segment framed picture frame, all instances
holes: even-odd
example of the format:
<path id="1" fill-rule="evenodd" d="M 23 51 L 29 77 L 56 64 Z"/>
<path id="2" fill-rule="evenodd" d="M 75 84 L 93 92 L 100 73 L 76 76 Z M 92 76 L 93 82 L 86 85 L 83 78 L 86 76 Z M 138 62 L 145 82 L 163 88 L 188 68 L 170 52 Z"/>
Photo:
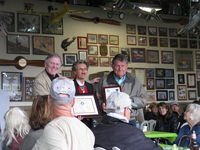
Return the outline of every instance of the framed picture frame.
<path id="1" fill-rule="evenodd" d="M 112 45 L 119 45 L 119 36 L 117 35 L 109 35 L 109 44 Z"/>
<path id="2" fill-rule="evenodd" d="M 75 76 L 73 71 L 71 70 L 62 70 L 62 76 L 64 76 L 71 79 L 74 79 Z"/>
<path id="3" fill-rule="evenodd" d="M 75 96 L 75 100 L 74 100 L 75 102 L 73 107 L 72 110 L 75 116 L 81 116 L 85 118 L 90 117 L 88 118 L 94 117 L 99 115 L 99 110 L 97 105 L 96 100 L 94 95 L 77 95 L 79 96 Z"/>
<path id="4" fill-rule="evenodd" d="M 166 27 L 160 27 L 158 28 L 159 34 L 159 36 L 168 36 L 168 31 Z"/>
<path id="5" fill-rule="evenodd" d="M 127 58 L 129 63 L 131 61 L 130 50 L 130 48 L 121 48 L 121 53 L 125 55 Z"/>
<path id="6" fill-rule="evenodd" d="M 180 44 L 180 48 L 188 48 L 188 40 L 186 39 L 181 39 L 179 40 Z"/>
<path id="7" fill-rule="evenodd" d="M 145 26 L 137 26 L 138 34 L 139 35 L 146 35 L 147 33 L 147 27 Z"/>
<path id="8" fill-rule="evenodd" d="M 168 47 L 168 38 L 159 38 L 160 46 L 161 47 Z"/>
<path id="9" fill-rule="evenodd" d="M 87 37 L 78 36 L 77 39 L 77 45 L 78 49 L 87 50 L 88 49 L 88 45 L 86 44 L 88 44 Z"/>
<path id="10" fill-rule="evenodd" d="M 130 24 L 126 24 L 126 30 L 127 34 L 136 34 L 136 25 Z"/>
<path id="11" fill-rule="evenodd" d="M 147 55 L 146 53 L 146 58 L 148 63 L 159 63 L 159 51 L 157 50 L 148 50 L 146 51 Z"/>
<path id="12" fill-rule="evenodd" d="M 111 46 L 110 47 L 110 56 L 116 56 L 114 55 L 119 54 L 119 47 Z"/>
<path id="13" fill-rule="evenodd" d="M 200 81 L 197 81 L 197 85 L 198 97 L 200 97 Z"/>
<path id="14" fill-rule="evenodd" d="M 72 66 L 74 62 L 78 61 L 77 60 L 77 54 L 75 53 L 63 53 L 63 65 L 66 66 Z"/>
<path id="15" fill-rule="evenodd" d="M 107 67 L 111 66 L 110 65 L 110 58 L 108 57 L 99 57 L 99 60 L 100 66 Z"/>
<path id="16" fill-rule="evenodd" d="M 34 97 L 33 99 L 34 96 L 33 93 L 33 89 L 35 78 L 33 77 L 24 77 L 24 101 L 33 101 Z"/>
<path id="17" fill-rule="evenodd" d="M 147 93 L 147 101 L 156 101 L 157 97 L 156 99 L 156 91 L 152 90 L 148 90 Z"/>
<path id="18" fill-rule="evenodd" d="M 98 57 L 93 56 L 89 56 L 88 58 L 88 62 L 90 66 L 98 66 Z"/>
<path id="19" fill-rule="evenodd" d="M 177 37 L 178 35 L 177 28 L 169 28 L 169 36 L 172 37 Z"/>
<path id="20" fill-rule="evenodd" d="M 165 89 L 174 89 L 175 88 L 175 84 L 174 79 L 165 79 Z"/>
<path id="21" fill-rule="evenodd" d="M 195 88 L 196 86 L 196 75 L 194 74 L 189 73 L 191 74 L 187 74 L 187 87 L 190 88 Z"/>
<path id="22" fill-rule="evenodd" d="M 141 46 L 147 46 L 147 37 L 139 36 L 138 37 L 138 45 Z"/>
<path id="23" fill-rule="evenodd" d="M 189 47 L 193 49 L 197 49 L 197 40 L 189 40 Z"/>
<path id="24" fill-rule="evenodd" d="M 177 50 L 175 51 L 176 55 L 176 67 L 177 71 L 192 71 L 194 70 L 193 61 L 194 60 L 193 55 L 193 51 L 188 51 L 184 50 L 180 51 L 182 50 Z"/>
<path id="25" fill-rule="evenodd" d="M 196 90 L 188 90 L 188 99 L 191 100 L 196 100 L 197 99 L 197 95 Z"/>
<path id="26" fill-rule="evenodd" d="M 146 77 L 148 78 L 151 77 L 149 78 L 154 78 L 155 76 L 155 69 L 153 68 L 147 68 L 145 69 L 146 73 Z"/>
<path id="27" fill-rule="evenodd" d="M 33 33 L 38 33 L 39 35 L 40 31 L 40 15 L 26 14 L 18 13 L 17 16 L 17 30 L 18 32 Z"/>
<path id="28" fill-rule="evenodd" d="M 165 69 L 161 68 L 156 68 L 155 73 L 156 77 L 165 77 Z"/>
<path id="29" fill-rule="evenodd" d="M 34 55 L 46 55 L 54 53 L 55 51 L 54 41 L 54 37 L 48 36 L 32 36 L 33 52 Z"/>
<path id="30" fill-rule="evenodd" d="M 108 44 L 108 35 L 104 34 L 98 34 L 98 43 L 101 44 Z"/>
<path id="31" fill-rule="evenodd" d="M 168 99 L 168 91 L 166 90 L 157 90 L 156 93 L 157 101 L 167 101 Z"/>
<path id="32" fill-rule="evenodd" d="M 55 23 L 51 23 L 50 20 L 51 16 L 48 16 L 42 15 L 42 33 L 45 34 L 52 34 L 59 35 L 63 35 L 63 19 L 59 19 L 61 20 Z"/>
<path id="33" fill-rule="evenodd" d="M 185 75 L 183 74 L 178 74 L 178 84 L 185 84 Z"/>
<path id="34" fill-rule="evenodd" d="M 136 43 L 136 36 L 128 35 L 127 36 L 127 45 L 136 45 L 137 41 Z"/>
<path id="35" fill-rule="evenodd" d="M 157 27 L 153 26 L 148 26 L 148 35 L 153 36 L 157 36 Z"/>
<path id="36" fill-rule="evenodd" d="M 158 45 L 158 38 L 156 37 L 149 37 L 149 46 L 153 47 L 157 47 Z"/>
<path id="37" fill-rule="evenodd" d="M 4 22 L 6 26 L 7 31 L 10 32 L 15 32 L 15 13 L 6 11 L 0 11 L 0 13 L 3 17 L 5 20 L 9 20 L 10 21 L 6 21 Z"/>
<path id="38" fill-rule="evenodd" d="M 155 83 L 154 78 L 146 78 L 147 91 L 148 90 L 154 90 L 155 88 Z"/>
<path id="39" fill-rule="evenodd" d="M 165 79 L 156 79 L 155 81 L 156 89 L 165 89 Z"/>
<path id="40" fill-rule="evenodd" d="M 173 91 L 168 91 L 168 98 L 169 96 L 168 100 L 170 101 L 174 101 L 175 99 L 175 92 Z"/>
<path id="41" fill-rule="evenodd" d="M 174 62 L 174 58 L 173 51 L 162 51 L 161 54 L 161 63 L 164 64 L 173 64 Z"/>
<path id="42" fill-rule="evenodd" d="M 88 33 L 87 35 L 88 43 L 89 44 L 97 44 L 97 34 Z"/>
<path id="43" fill-rule="evenodd" d="M 169 78 L 173 78 L 174 76 L 174 69 L 165 69 L 165 77 Z"/>
<path id="44" fill-rule="evenodd" d="M 10 54 L 30 54 L 30 39 L 28 35 L 24 35 L 12 34 L 8 34 L 6 38 L 7 38 L 6 43 L 7 41 L 7 53 Z"/>
<path id="45" fill-rule="evenodd" d="M 96 45 L 88 45 L 88 54 L 91 55 L 98 55 L 98 46 Z"/>
<path id="46" fill-rule="evenodd" d="M 186 85 L 177 85 L 177 99 L 180 100 L 187 100 L 187 90 Z"/>
<path id="47" fill-rule="evenodd" d="M 172 48 L 178 48 L 178 39 L 169 39 L 171 49 Z"/>
<path id="48" fill-rule="evenodd" d="M 196 70 L 196 79 L 200 79 L 200 70 Z"/>
<path id="49" fill-rule="evenodd" d="M 107 98 L 114 92 L 116 92 L 121 91 L 121 87 L 119 86 L 106 86 L 108 87 L 103 87 L 104 103 L 105 102 L 106 103 Z"/>
<path id="50" fill-rule="evenodd" d="M 79 60 L 83 60 L 87 61 L 88 59 L 88 52 L 86 51 L 78 51 Z"/>
<path id="51" fill-rule="evenodd" d="M 145 58 L 146 54 L 145 56 L 145 49 L 141 48 L 131 48 L 131 50 L 132 62 L 145 62 L 146 61 Z"/>
<path id="52" fill-rule="evenodd" d="M 9 99 L 11 100 L 9 101 L 22 101 L 23 94 L 22 90 L 22 86 L 23 74 L 22 72 L 1 72 L 1 89 L 10 93 Z"/>

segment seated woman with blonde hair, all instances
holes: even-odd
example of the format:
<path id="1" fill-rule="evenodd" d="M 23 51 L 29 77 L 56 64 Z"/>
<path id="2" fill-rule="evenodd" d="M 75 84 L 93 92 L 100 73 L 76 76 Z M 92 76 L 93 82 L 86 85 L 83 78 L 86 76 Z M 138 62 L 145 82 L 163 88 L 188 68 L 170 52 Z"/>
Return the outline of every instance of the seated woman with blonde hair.
<path id="1" fill-rule="evenodd" d="M 34 99 L 31 111 L 29 125 L 30 123 L 31 129 L 29 133 L 25 138 L 20 149 L 21 150 L 31 150 L 35 144 L 38 138 L 42 135 L 44 127 L 46 126 L 46 124 L 52 120 L 52 114 L 51 116 L 50 108 L 49 99 L 47 95 L 43 95 L 45 96 L 38 96 Z"/>
<path id="2" fill-rule="evenodd" d="M 24 138 L 27 133 L 28 135 L 29 129 L 30 131 L 30 126 L 28 122 L 29 120 L 26 113 L 24 111 L 17 107 L 16 107 L 9 109 L 6 113 L 4 117 L 5 119 L 5 127 L 4 131 L 2 135 L 2 149 L 5 150 L 19 150 L 20 146 L 23 141 Z"/>

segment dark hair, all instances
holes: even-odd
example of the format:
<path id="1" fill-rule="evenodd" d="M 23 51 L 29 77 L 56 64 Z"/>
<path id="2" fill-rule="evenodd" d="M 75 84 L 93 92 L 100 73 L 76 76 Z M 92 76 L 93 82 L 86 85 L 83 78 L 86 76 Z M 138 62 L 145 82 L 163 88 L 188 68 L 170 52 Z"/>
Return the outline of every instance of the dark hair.
<path id="1" fill-rule="evenodd" d="M 60 59 L 61 64 L 62 64 L 62 60 L 60 56 L 57 54 L 49 54 L 45 59 L 45 63 L 47 63 L 51 58 L 56 57 Z"/>
<path id="2" fill-rule="evenodd" d="M 115 63 L 115 61 L 125 61 L 128 65 L 128 60 L 126 56 L 123 54 L 119 54 L 115 55 L 115 56 L 112 60 L 112 65 L 116 64 Z"/>
<path id="3" fill-rule="evenodd" d="M 164 102 L 160 102 L 157 106 L 159 110 L 159 107 L 163 107 L 167 109 L 168 110 L 164 118 L 164 122 L 165 122 L 171 117 L 172 113 L 171 109 L 170 109 L 169 105 Z M 158 112 L 159 116 L 162 116 L 159 111 Z"/>
<path id="4" fill-rule="evenodd" d="M 31 111 L 29 123 L 32 129 L 36 130 L 39 129 L 44 128 L 46 124 L 52 120 L 52 116 L 51 113 L 50 104 L 48 102 L 48 95 L 43 95 L 45 96 L 38 96 L 34 99 Z"/>
<path id="5" fill-rule="evenodd" d="M 79 60 L 75 62 L 74 62 L 72 66 L 72 71 L 76 71 L 78 63 L 79 64 L 84 64 L 88 67 L 86 68 L 89 68 L 89 65 L 87 61 L 83 60 Z"/>

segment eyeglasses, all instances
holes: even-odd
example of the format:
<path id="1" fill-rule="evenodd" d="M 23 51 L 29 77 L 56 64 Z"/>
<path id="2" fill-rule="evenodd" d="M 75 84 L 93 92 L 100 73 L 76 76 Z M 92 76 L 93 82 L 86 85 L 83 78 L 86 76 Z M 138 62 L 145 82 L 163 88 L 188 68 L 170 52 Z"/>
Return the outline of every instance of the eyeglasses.
<path id="1" fill-rule="evenodd" d="M 127 107 L 132 114 L 133 112 L 133 110 L 131 108 Z"/>

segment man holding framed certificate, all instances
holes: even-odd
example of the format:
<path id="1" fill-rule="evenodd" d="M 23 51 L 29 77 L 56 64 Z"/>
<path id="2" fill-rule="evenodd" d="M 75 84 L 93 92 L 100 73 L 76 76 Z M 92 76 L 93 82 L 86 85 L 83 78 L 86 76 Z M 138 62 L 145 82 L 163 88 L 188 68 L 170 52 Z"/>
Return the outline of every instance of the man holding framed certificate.
<path id="1" fill-rule="evenodd" d="M 121 91 L 127 93 L 130 97 L 132 101 L 135 105 L 135 108 L 138 109 L 139 113 L 137 117 L 137 121 L 138 119 L 141 123 L 144 119 L 143 111 L 141 108 L 145 107 L 146 103 L 146 92 L 143 87 L 141 83 L 133 76 L 129 73 L 127 72 L 128 66 L 128 61 L 125 55 L 121 54 L 118 54 L 113 58 L 112 63 L 112 67 L 113 71 L 108 74 L 109 75 L 103 77 L 100 81 L 98 85 L 97 92 L 97 94 L 101 104 L 104 102 L 106 102 L 106 98 L 105 96 L 107 93 L 107 88 L 109 88 L 111 89 L 112 87 L 116 89 L 116 86 L 119 86 Z"/>

